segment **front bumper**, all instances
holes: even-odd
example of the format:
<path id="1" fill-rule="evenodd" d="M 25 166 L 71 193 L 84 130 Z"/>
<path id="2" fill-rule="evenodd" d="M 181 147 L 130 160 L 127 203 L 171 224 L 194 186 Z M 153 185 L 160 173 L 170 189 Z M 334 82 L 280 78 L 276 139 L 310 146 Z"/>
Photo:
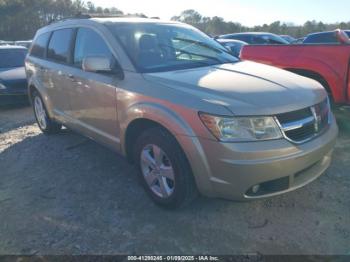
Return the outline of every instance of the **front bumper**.
<path id="1" fill-rule="evenodd" d="M 305 185 L 312 181 L 325 172 L 329 166 L 331 161 L 331 156 L 338 132 L 338 128 L 334 119 L 332 124 L 327 131 L 318 137 L 306 143 L 297 145 L 290 142 L 284 139 L 268 141 L 244 143 L 220 143 L 215 141 L 202 138 L 198 138 L 200 149 L 195 156 L 202 156 L 201 162 L 197 157 L 190 159 L 197 184 L 201 193 L 213 197 L 219 197 L 236 200 L 244 200 L 262 198 L 281 194 L 296 189 Z M 252 187 L 256 185 L 260 185 L 258 192 L 253 192 Z M 186 153 L 189 157 L 192 153 Z"/>

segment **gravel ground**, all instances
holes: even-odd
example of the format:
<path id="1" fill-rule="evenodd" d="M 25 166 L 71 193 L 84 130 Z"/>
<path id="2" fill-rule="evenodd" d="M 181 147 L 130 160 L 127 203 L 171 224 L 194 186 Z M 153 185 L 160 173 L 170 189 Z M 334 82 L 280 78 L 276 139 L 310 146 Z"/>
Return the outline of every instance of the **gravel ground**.
<path id="1" fill-rule="evenodd" d="M 341 133 L 336 146 L 333 163 L 327 173 L 312 183 L 299 190 L 280 196 L 269 199 L 245 203 L 241 203 L 201 197 L 190 206 L 184 209 L 173 211 L 163 210 L 153 204 L 148 198 L 137 181 L 135 170 L 123 158 L 87 139 L 67 130 L 58 135 L 48 136 L 41 134 L 34 121 L 30 108 L 0 109 L 0 254 L 188 254 L 192 253 L 231 254 L 261 253 L 266 254 L 350 254 L 350 134 Z"/>

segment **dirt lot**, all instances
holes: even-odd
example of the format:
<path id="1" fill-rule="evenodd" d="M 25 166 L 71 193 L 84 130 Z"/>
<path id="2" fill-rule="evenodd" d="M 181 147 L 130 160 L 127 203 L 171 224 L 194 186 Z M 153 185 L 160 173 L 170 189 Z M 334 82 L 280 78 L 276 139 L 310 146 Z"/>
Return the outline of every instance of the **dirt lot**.
<path id="1" fill-rule="evenodd" d="M 135 171 L 123 158 L 87 139 L 67 130 L 58 135 L 48 137 L 41 134 L 34 123 L 30 107 L 0 110 L 0 254 L 119 254 L 134 253 L 187 254 L 191 253 L 232 254 L 252 253 L 273 254 L 350 254 L 350 134 L 341 133 L 336 148 L 332 165 L 326 174 L 314 182 L 303 188 L 288 194 L 270 199 L 245 203 L 238 203 L 215 199 L 200 198 L 188 208 L 176 211 L 168 211 L 160 209 L 151 202 L 137 182 Z"/>

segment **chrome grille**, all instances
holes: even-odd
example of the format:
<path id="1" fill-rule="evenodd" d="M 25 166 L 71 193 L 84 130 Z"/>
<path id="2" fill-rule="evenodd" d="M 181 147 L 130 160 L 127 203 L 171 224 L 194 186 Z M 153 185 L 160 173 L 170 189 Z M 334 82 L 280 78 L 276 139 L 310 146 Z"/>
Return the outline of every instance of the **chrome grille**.
<path id="1" fill-rule="evenodd" d="M 328 98 L 323 101 L 311 107 L 291 112 L 280 114 L 275 117 L 280 126 L 285 138 L 295 143 L 303 143 L 310 140 L 320 134 L 326 130 L 330 123 L 330 110 Z"/>

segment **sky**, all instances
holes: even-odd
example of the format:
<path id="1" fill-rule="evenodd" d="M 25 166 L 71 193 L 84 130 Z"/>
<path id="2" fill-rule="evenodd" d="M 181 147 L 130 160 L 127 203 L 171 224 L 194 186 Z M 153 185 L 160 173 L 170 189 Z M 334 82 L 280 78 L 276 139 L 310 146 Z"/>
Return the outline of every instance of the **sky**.
<path id="1" fill-rule="evenodd" d="M 109 7 L 114 6 L 126 13 L 143 13 L 149 17 L 156 16 L 168 20 L 175 15 L 179 15 L 183 10 L 190 9 L 194 9 L 204 16 L 218 16 L 222 17 L 227 21 L 239 22 L 243 25 L 250 26 L 266 24 L 276 21 L 289 22 L 300 25 L 304 23 L 308 20 L 314 20 L 326 23 L 340 22 L 344 21 L 346 22 L 350 21 L 350 0 L 255 0 L 91 0 L 96 6 Z"/>

